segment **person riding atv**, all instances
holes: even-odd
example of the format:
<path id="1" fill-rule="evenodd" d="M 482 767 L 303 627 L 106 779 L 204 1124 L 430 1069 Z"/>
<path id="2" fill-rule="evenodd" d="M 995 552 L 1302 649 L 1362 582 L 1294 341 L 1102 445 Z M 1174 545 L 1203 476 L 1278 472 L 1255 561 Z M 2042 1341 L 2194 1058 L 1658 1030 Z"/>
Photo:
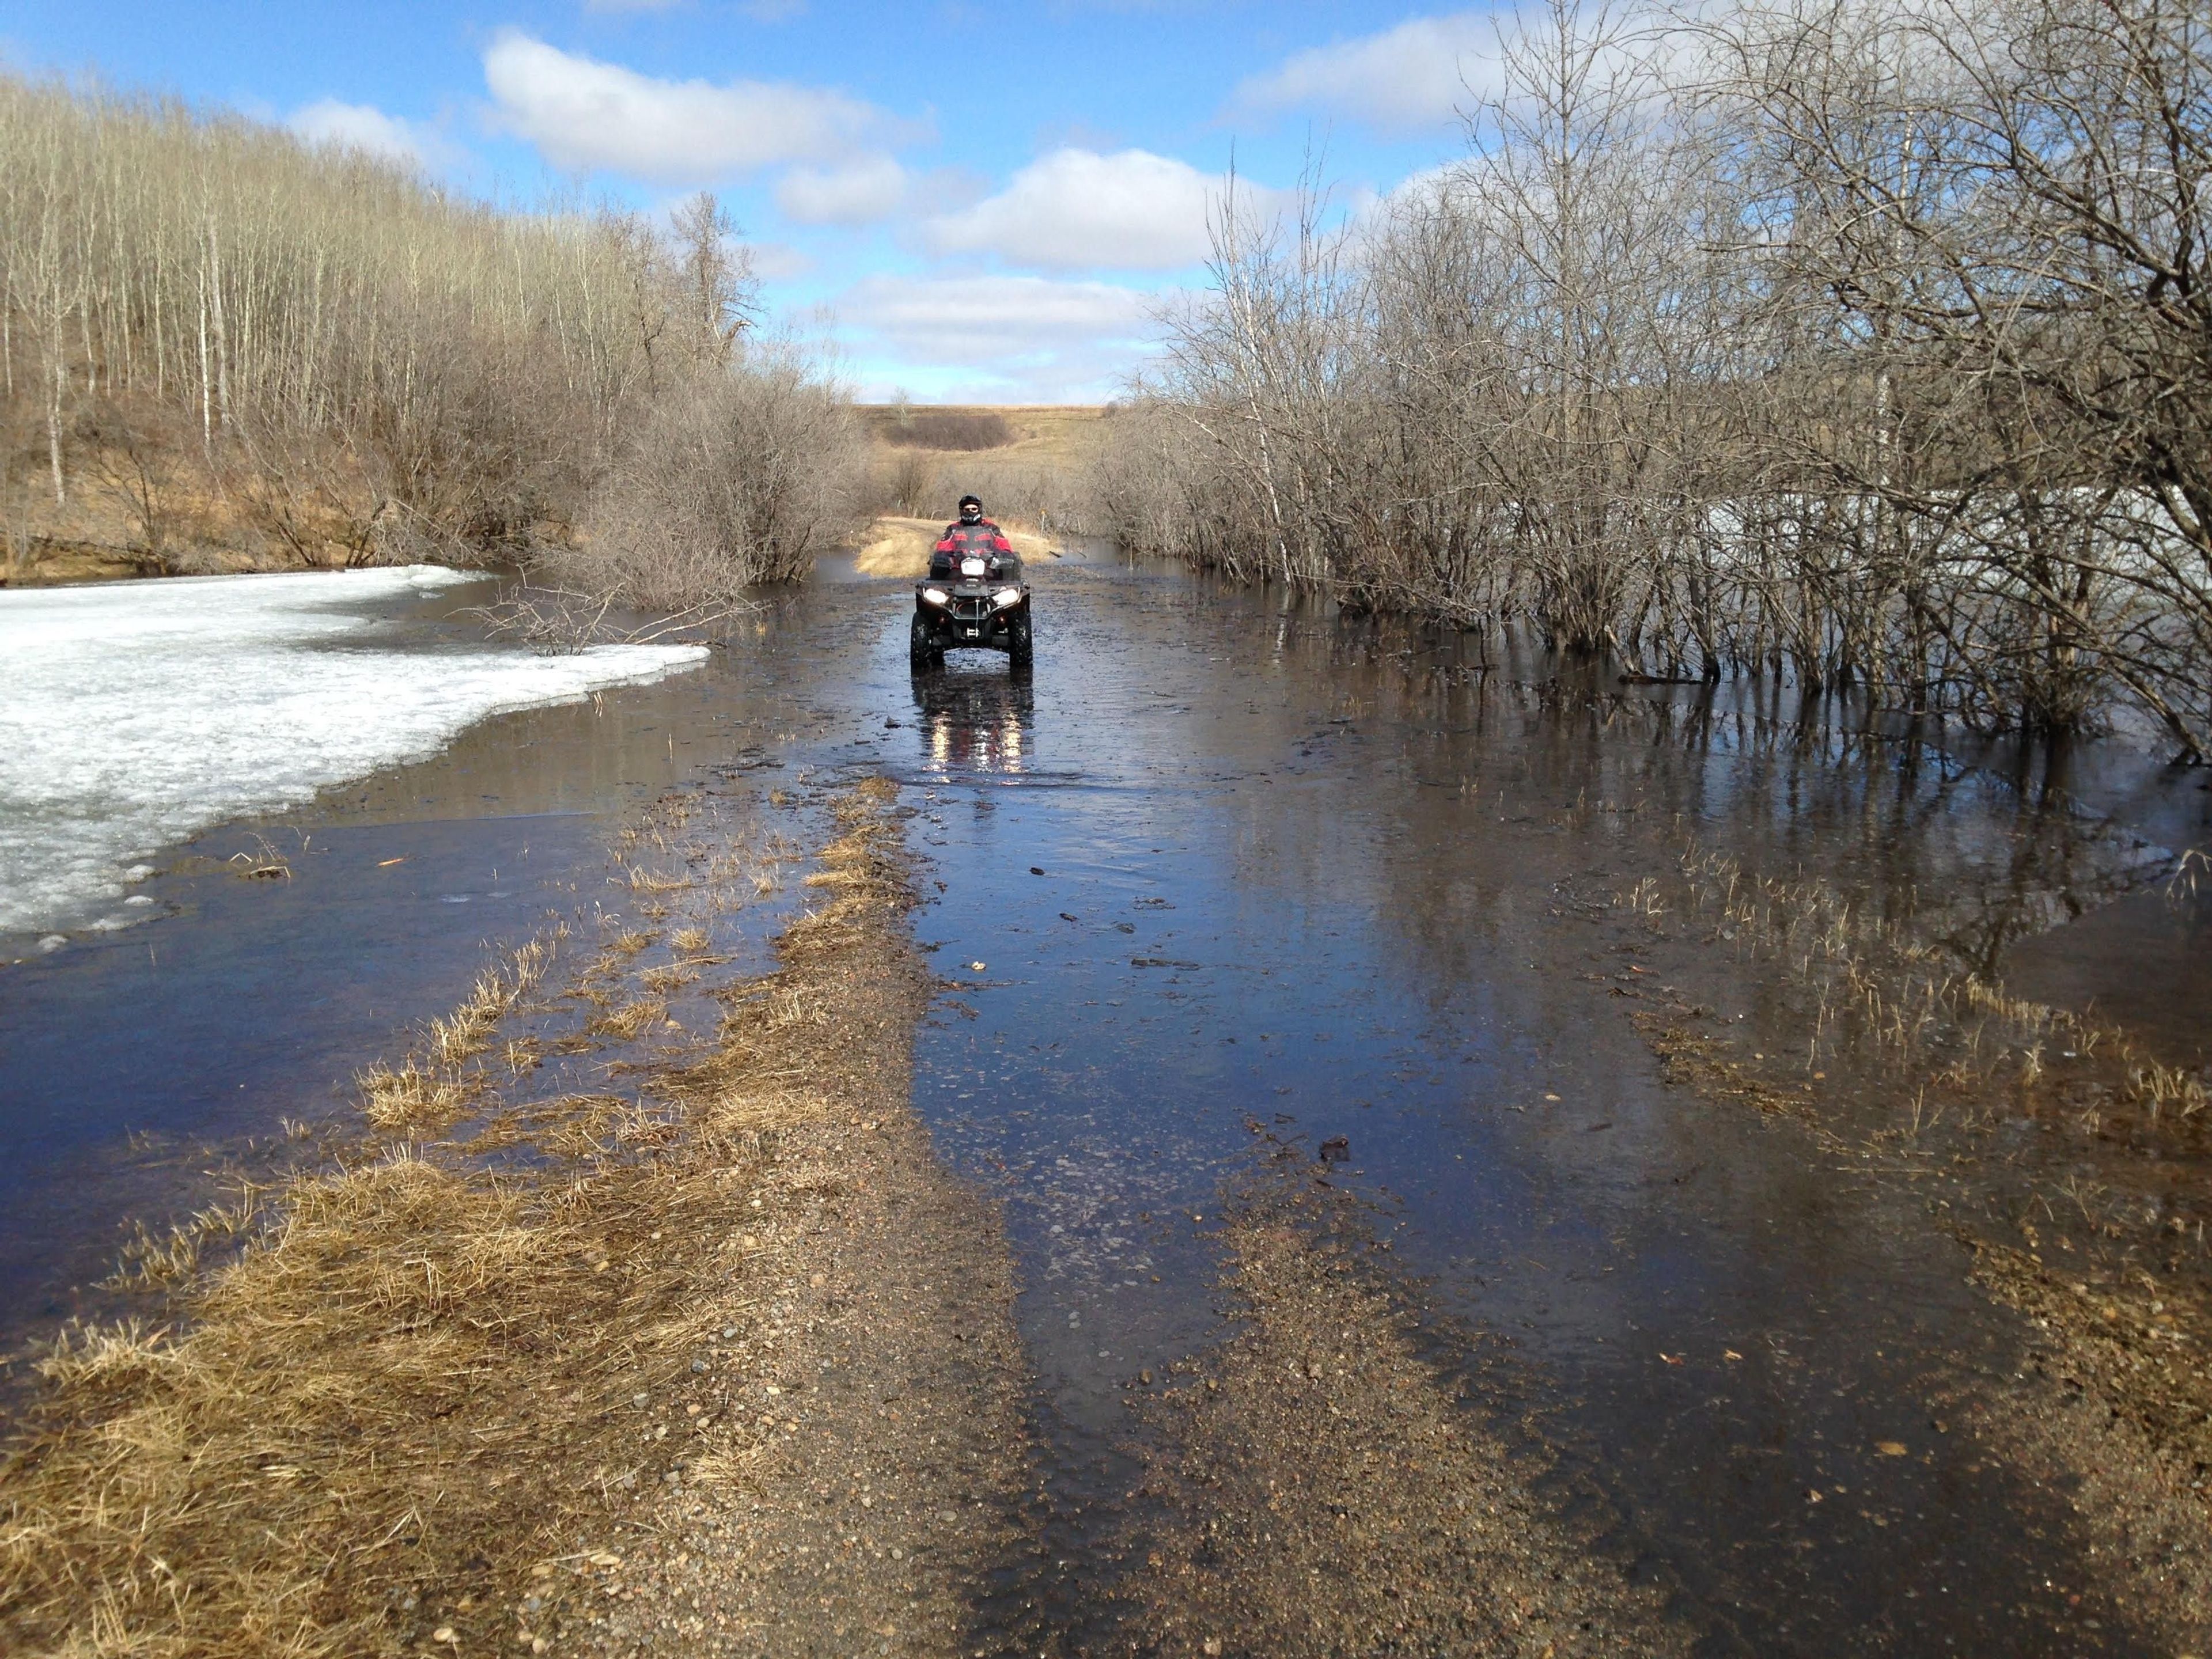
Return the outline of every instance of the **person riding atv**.
<path id="1" fill-rule="evenodd" d="M 933 549 L 929 575 L 939 579 L 954 575 L 957 559 L 967 554 L 1005 559 L 1013 557 L 1015 552 L 999 526 L 984 516 L 981 500 L 971 495 L 962 497 L 957 505 L 959 517 L 949 526 Z"/>
<path id="2" fill-rule="evenodd" d="M 968 495 L 959 501 L 959 516 L 933 549 L 928 577 L 916 587 L 916 605 L 910 634 L 910 663 L 917 672 L 940 665 L 947 647 L 970 647 L 1006 651 L 1012 671 L 1025 673 L 1033 660 L 1033 639 L 1029 586 L 1021 578 L 1021 561 L 999 526 L 983 516 L 981 500 Z"/>

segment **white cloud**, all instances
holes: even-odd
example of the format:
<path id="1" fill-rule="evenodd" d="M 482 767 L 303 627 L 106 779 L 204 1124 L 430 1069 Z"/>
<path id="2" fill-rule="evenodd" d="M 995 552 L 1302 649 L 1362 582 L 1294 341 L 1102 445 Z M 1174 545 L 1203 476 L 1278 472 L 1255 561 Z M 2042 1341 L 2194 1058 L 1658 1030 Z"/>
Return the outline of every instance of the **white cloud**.
<path id="1" fill-rule="evenodd" d="M 1459 111 L 1494 93 L 1498 83 L 1500 58 L 1497 21 L 1486 11 L 1409 20 L 1385 31 L 1296 54 L 1270 72 L 1243 81 L 1231 99 L 1232 112 L 1267 115 L 1292 109 L 1322 110 L 1343 114 L 1379 127 L 1415 129 L 1449 124 Z"/>
<path id="2" fill-rule="evenodd" d="M 1106 283 L 1059 281 L 1031 276 L 913 276 L 881 273 L 864 279 L 846 292 L 833 307 L 839 322 L 888 348 L 906 362 L 983 369 L 992 364 L 1104 345 L 1128 348 L 1149 339 L 1154 296 Z"/>
<path id="3" fill-rule="evenodd" d="M 556 165 L 580 170 L 606 169 L 660 183 L 703 184 L 784 163 L 842 161 L 884 139 L 902 136 L 904 129 L 877 107 L 830 89 L 782 82 L 668 81 L 562 51 L 514 29 L 500 33 L 484 56 L 484 72 L 500 127 L 533 143 Z"/>
<path id="4" fill-rule="evenodd" d="M 776 186 L 775 200 L 785 216 L 799 223 L 852 226 L 877 222 L 891 216 L 906 201 L 911 177 L 894 157 L 882 155 L 866 157 L 833 169 L 799 168 L 785 175 Z"/>
<path id="5" fill-rule="evenodd" d="M 369 106 L 349 104 L 334 99 L 323 99 L 296 110 L 285 122 L 289 130 L 309 143 L 351 148 L 380 158 L 426 165 L 436 152 L 442 155 L 446 146 L 408 122 Z"/>
<path id="6" fill-rule="evenodd" d="M 811 273 L 817 266 L 814 258 L 804 251 L 781 242 L 747 242 L 744 247 L 755 274 L 765 282 L 791 282 Z"/>
<path id="7" fill-rule="evenodd" d="M 1172 270 L 1204 259 L 1209 252 L 1208 216 L 1227 188 L 1224 179 L 1202 173 L 1184 162 L 1136 149 L 1106 155 L 1067 147 L 1048 154 L 1016 173 L 1005 190 L 962 210 L 938 216 L 928 226 L 928 240 L 939 252 L 988 252 L 1017 264 L 1060 269 Z M 1274 193 L 1242 184 L 1239 205 L 1267 210 Z"/>

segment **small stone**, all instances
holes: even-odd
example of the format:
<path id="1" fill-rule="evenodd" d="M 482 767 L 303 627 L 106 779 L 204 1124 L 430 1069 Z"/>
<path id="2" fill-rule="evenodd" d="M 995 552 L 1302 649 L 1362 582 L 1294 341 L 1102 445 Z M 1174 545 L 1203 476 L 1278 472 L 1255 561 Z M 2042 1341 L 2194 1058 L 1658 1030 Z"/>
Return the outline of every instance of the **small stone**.
<path id="1" fill-rule="evenodd" d="M 969 965 L 971 971 L 980 972 L 984 970 L 987 965 L 982 960 L 971 961 Z"/>
<path id="2" fill-rule="evenodd" d="M 738 1329 L 735 1326 L 725 1326 L 721 1330 L 720 1334 L 722 1340 L 726 1341 L 734 1340 L 738 1334 Z"/>
<path id="3" fill-rule="evenodd" d="M 706 1372 L 708 1369 L 708 1362 L 703 1358 L 695 1358 L 691 1364 L 690 1369 L 694 1374 L 699 1374 Z"/>
<path id="4" fill-rule="evenodd" d="M 452 1626 L 440 1626 L 433 1634 L 434 1642 L 443 1644 L 458 1644 L 458 1635 Z"/>
<path id="5" fill-rule="evenodd" d="M 649 1395 L 642 1391 L 633 1394 L 632 1402 L 635 1408 L 644 1409 L 649 1403 Z"/>

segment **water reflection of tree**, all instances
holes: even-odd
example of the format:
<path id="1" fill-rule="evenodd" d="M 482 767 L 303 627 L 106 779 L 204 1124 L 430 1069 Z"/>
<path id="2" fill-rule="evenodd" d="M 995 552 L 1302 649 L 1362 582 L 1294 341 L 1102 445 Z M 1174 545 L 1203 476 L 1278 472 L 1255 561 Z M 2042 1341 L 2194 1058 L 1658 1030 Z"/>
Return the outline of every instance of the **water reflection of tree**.
<path id="1" fill-rule="evenodd" d="M 2009 947 L 2139 884 L 2161 855 L 2076 810 L 2067 792 L 2065 757 L 2022 750 L 2006 770 L 1970 764 L 1937 745 L 1938 732 L 1871 715 L 1858 699 L 1761 684 L 1624 690 L 1604 666 L 1568 663 L 1519 641 L 1490 647 L 1487 672 L 1456 639 L 1366 619 L 1315 623 L 1285 636 L 1286 672 L 1328 688 L 1352 725 L 1301 738 L 1316 787 L 1272 795 L 1255 876 L 1350 897 L 1356 894 L 1407 943 L 1419 979 L 1443 988 L 1463 983 L 1498 907 L 1524 905 L 1528 889 L 1564 883 L 1592 899 L 1669 871 L 1688 843 L 1738 858 L 1754 872 L 1826 884 L 1868 911 L 1942 947 L 1959 967 L 1995 977 Z"/>

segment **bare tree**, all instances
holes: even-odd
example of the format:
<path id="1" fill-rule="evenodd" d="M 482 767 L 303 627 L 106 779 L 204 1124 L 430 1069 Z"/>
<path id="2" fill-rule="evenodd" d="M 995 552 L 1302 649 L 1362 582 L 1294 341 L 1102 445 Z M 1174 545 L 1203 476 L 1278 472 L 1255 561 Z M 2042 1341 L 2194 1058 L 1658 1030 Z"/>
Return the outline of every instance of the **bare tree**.
<path id="1" fill-rule="evenodd" d="M 1481 628 L 1523 618 L 1565 650 L 1606 653 L 1635 674 L 1783 674 L 1806 690 L 1993 727 L 2069 730 L 2137 709 L 2196 756 L 2212 740 L 2212 21 L 2174 0 L 1764 0 L 1688 15 L 1547 0 L 1501 36 L 1498 94 L 1470 112 L 1466 158 L 1334 228 L 1311 207 L 1296 225 L 1221 221 L 1211 296 L 1172 318 L 1167 362 L 1117 425 L 1097 490 L 1116 532 L 1134 544 L 1256 579 L 1323 588 L 1347 605 L 1423 610 Z"/>

